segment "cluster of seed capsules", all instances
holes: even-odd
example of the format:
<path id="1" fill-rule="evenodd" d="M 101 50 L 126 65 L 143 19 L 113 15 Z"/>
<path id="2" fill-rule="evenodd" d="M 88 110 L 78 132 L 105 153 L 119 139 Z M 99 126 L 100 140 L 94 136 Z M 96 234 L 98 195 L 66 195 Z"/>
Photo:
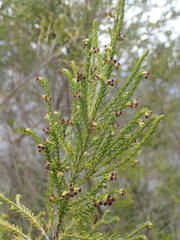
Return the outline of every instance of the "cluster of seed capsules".
<path id="1" fill-rule="evenodd" d="M 80 193 L 81 193 L 82 189 L 78 187 L 73 187 L 71 183 L 70 186 L 70 190 L 66 191 L 63 192 L 61 196 L 63 200 L 64 199 L 67 197 L 73 197 Z"/>
<path id="2" fill-rule="evenodd" d="M 93 206 L 95 207 L 104 206 L 102 205 L 107 206 L 111 206 L 112 204 L 116 199 L 109 194 L 105 200 L 104 201 L 100 200 L 101 201 L 93 200 Z M 109 177 L 109 181 L 112 181 L 117 180 L 117 174 L 115 172 L 111 172 L 113 173 L 110 173 Z M 106 188 L 107 188 L 107 185 L 104 183 L 103 182 L 103 187 Z"/>
<path id="3" fill-rule="evenodd" d="M 101 201 L 93 200 L 93 205 L 94 207 L 107 206 L 111 206 L 112 204 L 116 199 L 110 195 L 108 195 L 104 201 Z"/>

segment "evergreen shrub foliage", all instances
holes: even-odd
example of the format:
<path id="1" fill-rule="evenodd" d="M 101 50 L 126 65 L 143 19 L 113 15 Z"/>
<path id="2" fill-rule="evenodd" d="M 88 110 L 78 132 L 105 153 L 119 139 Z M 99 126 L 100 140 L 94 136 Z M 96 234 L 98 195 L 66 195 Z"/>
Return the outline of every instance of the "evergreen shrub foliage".
<path id="1" fill-rule="evenodd" d="M 128 123 L 120 128 L 118 124 L 122 116 L 128 108 L 135 108 L 139 105 L 137 101 L 132 101 L 132 97 L 142 78 L 148 78 L 149 73 L 142 70 L 141 66 L 149 51 L 145 52 L 135 65 L 131 73 L 121 87 L 115 90 L 115 72 L 121 68 L 119 63 L 117 62 L 115 54 L 120 41 L 124 40 L 125 36 L 122 32 L 124 16 L 124 10 L 125 0 L 119 0 L 117 6 L 116 13 L 107 13 L 108 17 L 113 19 L 114 25 L 110 31 L 110 43 L 104 50 L 100 50 L 98 43 L 98 25 L 94 19 L 92 32 L 91 36 L 83 41 L 85 49 L 85 57 L 83 69 L 79 70 L 73 61 L 70 70 L 64 69 L 61 71 L 67 78 L 72 97 L 72 104 L 71 117 L 67 119 L 53 109 L 48 81 L 43 77 L 37 77 L 37 83 L 43 86 L 45 93 L 41 97 L 47 108 L 47 113 L 45 116 L 48 126 L 42 130 L 47 135 L 45 139 L 38 136 L 35 131 L 25 127 L 25 133 L 33 138 L 39 152 L 43 154 L 45 159 L 45 167 L 49 177 L 47 192 L 47 197 L 48 201 L 46 213 L 35 216 L 31 211 L 21 204 L 19 194 L 14 203 L 1 193 L 0 195 L 1 201 L 9 205 L 11 209 L 19 213 L 28 220 L 30 225 L 29 232 L 23 233 L 22 229 L 11 223 L 5 218 L 1 217 L 0 222 L 0 230 L 7 232 L 16 239 L 30 240 L 35 239 L 44 240 L 89 239 L 105 239 L 109 240 L 114 239 L 125 240 L 146 239 L 146 236 L 140 234 L 141 230 L 151 227 L 151 223 L 147 222 L 131 233 L 124 236 L 120 234 L 106 233 L 97 230 L 97 225 L 103 224 L 106 220 L 107 209 L 116 201 L 120 200 L 124 194 L 125 189 L 117 189 L 112 186 L 111 182 L 117 179 L 116 169 L 129 162 L 136 164 L 135 156 L 153 133 L 163 116 L 154 116 L 149 109 L 145 108 L 139 109 Z"/>

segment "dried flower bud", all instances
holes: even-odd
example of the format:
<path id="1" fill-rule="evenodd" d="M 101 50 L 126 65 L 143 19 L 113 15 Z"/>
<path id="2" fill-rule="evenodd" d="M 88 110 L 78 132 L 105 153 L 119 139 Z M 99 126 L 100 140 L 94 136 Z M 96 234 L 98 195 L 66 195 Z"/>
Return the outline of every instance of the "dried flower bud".
<path id="1" fill-rule="evenodd" d="M 74 188 L 74 193 L 76 193 L 76 194 L 82 191 L 81 190 L 81 189 L 77 187 Z"/>
<path id="2" fill-rule="evenodd" d="M 112 202 L 110 200 L 108 203 L 108 206 L 111 206 L 112 204 Z"/>
<path id="3" fill-rule="evenodd" d="M 54 111 L 54 115 L 56 116 L 60 116 L 60 113 L 56 111 Z"/>
<path id="4" fill-rule="evenodd" d="M 122 196 L 124 196 L 125 192 L 125 189 L 123 188 L 119 190 L 119 194 Z"/>
<path id="5" fill-rule="evenodd" d="M 110 86 L 114 86 L 114 80 L 113 79 L 109 79 L 107 82 Z"/>
<path id="6" fill-rule="evenodd" d="M 107 197 L 107 201 L 109 201 L 111 197 L 111 195 L 108 195 Z"/>
<path id="7" fill-rule="evenodd" d="M 133 106 L 133 102 L 129 102 L 128 101 L 127 106 L 132 108 Z"/>
<path id="8" fill-rule="evenodd" d="M 80 92 L 76 92 L 76 95 L 74 95 L 74 99 L 75 98 L 79 99 L 81 96 Z"/>
<path id="9" fill-rule="evenodd" d="M 25 128 L 24 131 L 25 134 L 26 132 L 26 135 L 30 135 L 34 132 L 29 128 Z"/>
<path id="10" fill-rule="evenodd" d="M 118 117 L 122 115 L 122 112 L 120 111 L 115 110 L 115 115 Z"/>
<path id="11" fill-rule="evenodd" d="M 54 194 L 51 194 L 48 198 L 51 203 L 53 200 L 54 202 L 55 198 Z"/>
<path id="12" fill-rule="evenodd" d="M 96 200 L 94 199 L 92 204 L 93 204 L 94 207 L 98 207 L 98 204 Z"/>
<path id="13" fill-rule="evenodd" d="M 50 97 L 46 95 L 42 95 L 41 98 L 47 102 L 50 102 L 51 101 L 51 97 Z"/>
<path id="14" fill-rule="evenodd" d="M 76 81 L 79 82 L 84 79 L 85 79 L 85 77 L 82 73 L 78 72 L 77 74 L 77 78 Z"/>
<path id="15" fill-rule="evenodd" d="M 117 174 L 113 172 L 112 172 L 109 177 L 109 179 L 110 181 L 117 180 Z"/>
<path id="16" fill-rule="evenodd" d="M 120 124 L 117 124 L 113 123 L 112 126 L 113 128 L 118 129 L 119 125 Z"/>
<path id="17" fill-rule="evenodd" d="M 93 121 L 91 124 L 92 127 L 97 127 L 97 122 Z"/>
<path id="18" fill-rule="evenodd" d="M 44 128 L 43 131 L 46 133 L 44 134 L 49 134 L 51 129 L 49 128 L 51 127 L 46 127 L 48 128 Z"/>
<path id="19" fill-rule="evenodd" d="M 140 127 L 144 126 L 145 122 L 142 118 L 140 121 L 139 119 L 139 125 Z"/>
<path id="20" fill-rule="evenodd" d="M 85 152 L 84 151 L 84 156 L 89 156 L 90 154 L 91 153 Z"/>
<path id="21" fill-rule="evenodd" d="M 145 71 L 144 73 L 143 71 L 143 75 L 145 79 L 148 79 L 150 74 L 150 73 Z"/>
<path id="22" fill-rule="evenodd" d="M 48 113 L 44 116 L 44 119 L 50 121 L 50 117 Z"/>
<path id="23" fill-rule="evenodd" d="M 134 167 L 140 163 L 138 160 L 133 160 L 132 163 L 132 167 Z"/>
<path id="24" fill-rule="evenodd" d="M 90 43 L 90 39 L 87 38 L 83 40 L 83 44 L 86 46 Z"/>
<path id="25" fill-rule="evenodd" d="M 116 200 L 113 196 L 111 199 L 111 202 L 114 202 Z"/>
<path id="26" fill-rule="evenodd" d="M 136 108 L 138 107 L 139 103 L 135 98 L 133 102 L 133 107 Z"/>
<path id="27" fill-rule="evenodd" d="M 118 70 L 121 64 L 119 63 L 115 63 L 114 66 L 115 69 Z"/>
<path id="28" fill-rule="evenodd" d="M 126 34 L 121 34 L 123 33 L 119 34 L 119 40 L 124 40 L 126 36 L 124 35 Z"/>
<path id="29" fill-rule="evenodd" d="M 97 215 L 98 214 L 93 214 L 93 224 L 96 224 L 97 220 L 98 220 Z"/>
<path id="30" fill-rule="evenodd" d="M 58 171 L 57 174 L 58 177 L 60 178 L 64 176 L 64 173 L 62 171 Z"/>
<path id="31" fill-rule="evenodd" d="M 104 183 L 101 185 L 105 188 L 107 188 L 107 184 L 105 183 Z"/>
<path id="32" fill-rule="evenodd" d="M 105 15 L 109 18 L 116 18 L 116 15 L 114 14 L 110 11 L 108 11 L 108 13 L 107 11 Z"/>
<path id="33" fill-rule="evenodd" d="M 73 123 L 71 119 L 68 119 L 66 122 L 68 126 L 73 125 Z"/>
<path id="34" fill-rule="evenodd" d="M 93 47 L 91 51 L 91 52 L 95 54 L 96 53 L 100 52 L 100 49 L 98 48 Z"/>
<path id="35" fill-rule="evenodd" d="M 70 194 L 68 191 L 64 191 L 61 196 L 64 198 Z"/>
<path id="36" fill-rule="evenodd" d="M 149 110 L 145 112 L 144 116 L 145 118 L 149 118 L 152 114 L 152 111 Z"/>
<path id="37" fill-rule="evenodd" d="M 38 144 L 37 147 L 39 152 L 41 152 L 46 149 L 46 146 L 42 144 Z"/>
<path id="38" fill-rule="evenodd" d="M 116 134 L 116 132 L 114 131 L 113 132 L 112 130 L 111 135 L 113 138 Z"/>
<path id="39" fill-rule="evenodd" d="M 112 47 L 110 46 L 105 45 L 105 52 L 113 50 L 112 49 Z"/>
<path id="40" fill-rule="evenodd" d="M 45 78 L 41 77 L 36 77 L 36 82 L 39 82 L 43 84 L 47 82 L 47 80 Z"/>
<path id="41" fill-rule="evenodd" d="M 51 166 L 51 163 L 47 161 L 45 164 L 45 168 L 46 170 L 50 170 Z"/>

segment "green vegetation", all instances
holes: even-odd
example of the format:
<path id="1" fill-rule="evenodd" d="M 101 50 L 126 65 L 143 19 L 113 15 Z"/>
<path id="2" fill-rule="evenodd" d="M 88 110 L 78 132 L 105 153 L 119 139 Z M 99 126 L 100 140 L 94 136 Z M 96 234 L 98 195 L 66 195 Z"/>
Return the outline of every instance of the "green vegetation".
<path id="1" fill-rule="evenodd" d="M 178 89 L 179 63 L 178 44 L 178 37 L 172 40 L 170 32 L 165 32 L 161 25 L 178 16 L 177 12 L 171 8 L 171 16 L 164 14 L 156 26 L 147 21 L 140 25 L 140 12 L 126 31 L 124 27 L 124 1 L 120 0 L 115 11 L 107 11 L 106 16 L 109 22 L 108 27 L 104 12 L 105 8 L 109 9 L 111 5 L 104 1 L 82 1 L 82 3 L 63 1 L 45 2 L 31 0 L 26 3 L 22 1 L 7 1 L 1 4 L 2 22 L 0 29 L 2 35 L 1 80 L 2 92 L 1 110 L 3 145 L 5 138 L 7 151 L 3 151 L 1 157 L 3 166 L 1 191 L 7 194 L 0 194 L 2 205 L 0 225 L 0 239 L 110 239 L 179 239 L 179 196 L 178 185 L 179 177 L 177 160 L 179 155 L 178 145 L 179 137 L 177 120 L 179 116 L 179 96 Z M 150 33 L 158 28 L 168 39 L 165 44 L 150 37 Z M 142 32 L 147 30 L 148 39 L 135 43 L 134 39 L 139 36 L 138 29 Z M 43 94 L 41 98 L 45 105 L 39 103 L 39 90 L 42 86 Z M 137 60 L 138 54 L 148 46 L 150 50 L 149 58 L 147 49 Z M 15 202 L 10 201 L 20 192 L 24 200 L 23 205 L 18 194 Z M 140 8 L 145 16 L 147 10 L 143 4 Z M 158 125 L 164 114 L 166 117 Z M 154 112 L 163 114 L 158 116 Z M 108 44 L 105 38 L 110 39 Z M 29 134 L 30 138 L 24 136 Z"/>

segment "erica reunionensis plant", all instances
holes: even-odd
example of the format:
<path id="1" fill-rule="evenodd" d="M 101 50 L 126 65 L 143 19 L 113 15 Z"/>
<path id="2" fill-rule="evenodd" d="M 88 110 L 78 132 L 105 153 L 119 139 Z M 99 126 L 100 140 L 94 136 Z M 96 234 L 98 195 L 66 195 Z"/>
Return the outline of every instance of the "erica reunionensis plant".
<path id="1" fill-rule="evenodd" d="M 99 48 L 98 41 L 98 29 L 96 20 L 94 20 L 92 32 L 91 36 L 83 41 L 85 52 L 84 67 L 80 69 L 73 61 L 70 70 L 64 69 L 60 72 L 65 75 L 67 79 L 72 98 L 71 111 L 71 117 L 68 119 L 59 112 L 54 111 L 51 99 L 50 91 L 47 80 L 43 77 L 37 77 L 37 84 L 41 84 L 44 89 L 44 93 L 41 97 L 47 108 L 47 114 L 44 116 L 48 126 L 42 130 L 46 135 L 45 139 L 38 136 L 35 131 L 29 128 L 25 128 L 25 133 L 33 138 L 38 151 L 44 155 L 44 164 L 48 174 L 47 198 L 49 203 L 45 215 L 36 216 L 28 209 L 21 204 L 18 195 L 15 204 L 2 194 L 0 195 L 0 199 L 11 206 L 12 210 L 16 211 L 26 218 L 29 222 L 31 227 L 29 232 L 25 233 L 18 227 L 2 218 L 0 220 L 1 229 L 11 232 L 10 236 L 15 236 L 15 239 L 63 240 L 76 239 L 102 240 L 121 239 L 125 240 L 146 239 L 144 235 L 139 235 L 141 230 L 151 227 L 151 223 L 147 222 L 131 233 L 123 237 L 121 234 L 105 233 L 99 230 L 95 225 L 105 223 L 106 211 L 116 201 L 120 201 L 126 190 L 113 188 L 112 182 L 118 178 L 116 171 L 123 165 L 129 162 L 136 164 L 135 156 L 153 133 L 163 116 L 153 116 L 151 110 L 146 108 L 138 109 L 134 116 L 123 127 L 119 127 L 118 122 L 121 122 L 122 115 L 126 114 L 126 108 L 137 108 L 138 102 L 132 99 L 133 95 L 141 80 L 148 78 L 149 73 L 142 70 L 141 66 L 149 51 L 145 51 L 132 69 L 131 73 L 120 88 L 114 89 L 116 78 L 113 74 L 117 71 L 121 71 L 120 66 L 115 56 L 117 47 L 120 41 L 124 40 L 125 36 L 122 31 L 123 25 L 125 0 L 119 0 L 115 14 L 110 12 L 106 14 L 113 19 L 114 23 L 110 33 L 110 44 L 106 45 L 104 50 Z"/>

